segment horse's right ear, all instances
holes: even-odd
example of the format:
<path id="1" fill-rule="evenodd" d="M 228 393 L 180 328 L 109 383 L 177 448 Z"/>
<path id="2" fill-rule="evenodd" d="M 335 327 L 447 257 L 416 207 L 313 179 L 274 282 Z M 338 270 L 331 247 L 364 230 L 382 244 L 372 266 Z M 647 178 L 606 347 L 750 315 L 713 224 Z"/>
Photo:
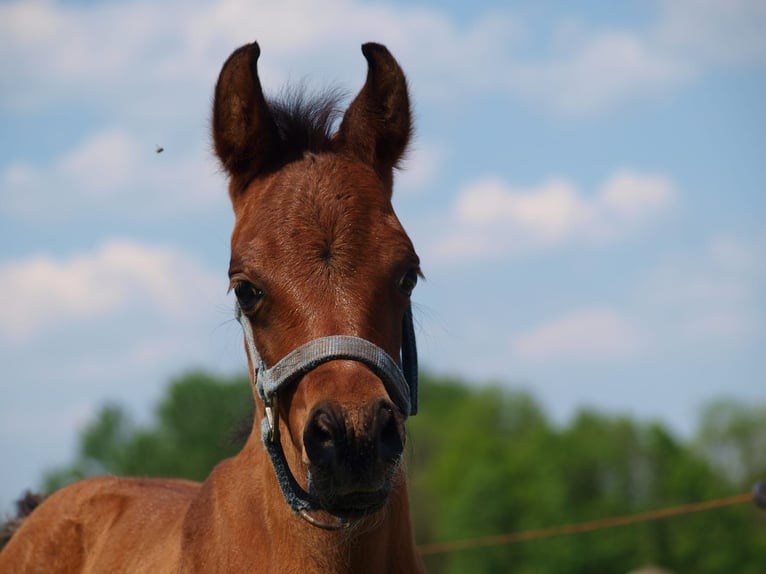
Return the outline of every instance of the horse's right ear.
<path id="1" fill-rule="evenodd" d="M 276 163 L 280 153 L 280 142 L 277 127 L 263 93 L 257 70 L 257 63 L 260 53 L 259 45 L 255 42 L 241 47 L 232 53 L 222 67 L 215 89 L 212 124 L 213 139 L 216 153 L 231 178 L 230 193 L 233 200 L 242 192 L 250 181 Z"/>

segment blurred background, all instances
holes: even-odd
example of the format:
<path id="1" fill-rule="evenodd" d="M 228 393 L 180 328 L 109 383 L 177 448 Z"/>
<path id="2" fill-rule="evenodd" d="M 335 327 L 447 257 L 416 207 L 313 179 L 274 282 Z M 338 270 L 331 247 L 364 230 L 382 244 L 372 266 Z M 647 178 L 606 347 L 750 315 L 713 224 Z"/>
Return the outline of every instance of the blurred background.
<path id="1" fill-rule="evenodd" d="M 170 382 L 197 376 L 234 384 L 246 364 L 227 289 L 228 241 L 233 221 L 224 178 L 212 156 L 208 132 L 212 88 L 223 61 L 238 45 L 257 39 L 262 46 L 261 77 L 266 91 L 275 95 L 286 83 L 344 87 L 352 97 L 361 86 L 367 69 L 359 45 L 370 40 L 386 43 L 408 75 L 418 128 L 407 163 L 396 181 L 395 208 L 419 251 L 427 279 L 414 294 L 421 361 L 429 375 L 420 418 L 412 419 L 411 468 L 421 504 L 415 508 L 420 542 L 514 530 L 739 492 L 766 471 L 766 256 L 766 4 L 757 0 L 631 1 L 610 4 L 554 2 L 379 2 L 352 0 L 294 1 L 2 0 L 0 6 L 0 460 L 0 514 L 24 491 L 93 472 L 200 473 L 226 452 L 221 446 L 193 469 L 125 466 L 99 459 L 106 450 L 85 446 L 88 436 L 111 436 L 100 424 L 115 424 L 124 443 L 160 427 Z M 685 571 L 745 571 L 757 553 L 719 559 L 739 562 L 687 563 L 667 549 L 706 547 L 696 535 L 671 543 L 672 526 L 646 530 L 642 544 L 581 542 L 556 554 L 547 546 L 490 555 L 493 565 L 530 564 L 528 572 L 557 571 L 620 571 L 654 562 Z M 764 533 L 764 520 L 747 507 L 726 532 Z M 458 571 L 484 554 L 429 558 L 433 571 Z M 586 478 L 571 491 L 560 489 L 579 464 Z M 470 464 L 477 477 L 463 488 L 454 473 Z M 440 432 L 463 419 L 471 434 Z M 716 517 L 701 515 L 697 532 L 708 533 Z M 686 459 L 690 466 L 671 470 L 660 461 Z M 656 476 L 672 477 L 672 486 L 657 487 Z M 560 556 L 545 567 L 533 557 Z M 609 551 L 621 562 L 601 562 Z M 500 491 L 522 498 L 491 498 Z M 599 444 L 607 436 L 626 443 Z M 473 448 L 483 436 L 487 451 Z"/>

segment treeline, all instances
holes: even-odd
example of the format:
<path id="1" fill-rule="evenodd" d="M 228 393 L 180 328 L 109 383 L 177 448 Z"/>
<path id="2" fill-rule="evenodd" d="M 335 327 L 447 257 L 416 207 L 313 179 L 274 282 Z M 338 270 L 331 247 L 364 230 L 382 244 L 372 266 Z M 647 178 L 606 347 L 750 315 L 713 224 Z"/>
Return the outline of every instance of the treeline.
<path id="1" fill-rule="evenodd" d="M 465 539 L 562 525 L 724 497 L 748 491 L 757 480 L 766 478 L 766 407 L 724 401 L 711 404 L 702 412 L 695 437 L 683 441 L 663 425 L 585 410 L 564 427 L 553 424 L 530 394 L 498 386 L 474 386 L 452 379 L 422 376 L 420 414 L 408 421 L 407 463 L 418 543 Z M 517 574 L 627 572 L 652 564 L 675 572 L 756 574 L 766 571 L 766 513 L 747 503 L 735 506 L 588 533 L 432 555 L 425 558 L 429 573 L 513 573 Z M 137 426 L 121 406 L 108 404 L 82 432 L 78 456 L 71 466 L 53 471 L 45 479 L 49 492 L 73 480 L 96 474 L 186 477 L 202 481 L 218 461 L 235 453 L 242 424 L 252 411 L 251 392 L 247 378 L 223 378 L 192 372 L 171 382 L 150 426 Z"/>

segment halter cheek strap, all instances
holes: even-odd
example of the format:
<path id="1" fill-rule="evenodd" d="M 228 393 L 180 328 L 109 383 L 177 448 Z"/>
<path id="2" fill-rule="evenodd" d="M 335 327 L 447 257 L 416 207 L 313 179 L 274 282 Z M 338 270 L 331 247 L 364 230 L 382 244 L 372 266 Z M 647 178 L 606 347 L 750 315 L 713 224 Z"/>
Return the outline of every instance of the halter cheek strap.
<path id="1" fill-rule="evenodd" d="M 250 322 L 237 303 L 235 307 L 235 315 L 243 329 L 246 347 L 254 373 L 253 378 L 256 390 L 265 407 L 265 415 L 261 423 L 262 440 L 270 457 L 283 495 L 293 510 L 314 525 L 324 528 L 342 527 L 345 523 L 327 524 L 317 521 L 306 513 L 322 509 L 315 498 L 298 484 L 288 466 L 279 438 L 279 425 L 278 390 L 294 382 L 323 363 L 335 360 L 351 360 L 366 364 L 383 383 L 391 399 L 405 417 L 417 413 L 417 356 L 411 308 L 407 308 L 404 318 L 402 336 L 402 368 L 384 350 L 368 340 L 353 336 L 338 335 L 314 339 L 290 352 L 271 368 L 267 368 L 256 348 Z"/>

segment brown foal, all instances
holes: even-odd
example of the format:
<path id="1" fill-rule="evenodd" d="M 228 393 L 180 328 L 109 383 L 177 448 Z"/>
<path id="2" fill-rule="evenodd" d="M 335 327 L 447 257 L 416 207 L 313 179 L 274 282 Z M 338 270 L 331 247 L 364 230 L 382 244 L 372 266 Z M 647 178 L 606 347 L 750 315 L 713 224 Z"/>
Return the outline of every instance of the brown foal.
<path id="1" fill-rule="evenodd" d="M 323 361 L 278 390 L 278 399 L 268 406 L 255 391 L 256 421 L 247 443 L 238 455 L 219 463 L 202 484 L 184 480 L 100 477 L 83 480 L 54 493 L 27 517 L 0 555 L 0 572 L 242 573 L 246 572 L 313 573 L 409 573 L 423 570 L 413 539 L 405 473 L 401 464 L 407 415 L 373 367 L 353 358 Z M 262 363 L 270 368 L 296 348 L 318 338 L 340 335 L 364 339 L 399 362 L 411 292 L 420 273 L 419 260 L 391 205 L 393 175 L 411 136 L 411 116 L 406 80 L 397 62 L 383 45 L 365 44 L 362 50 L 368 64 L 367 80 L 334 131 L 336 100 L 294 94 L 279 102 L 265 99 L 258 75 L 259 46 L 254 43 L 237 49 L 223 65 L 216 88 L 212 122 L 215 150 L 229 177 L 229 193 L 236 217 L 231 243 L 230 282 Z M 305 521 L 286 499 L 262 438 L 261 425 L 266 406 L 274 408 L 275 441 L 297 486 L 312 497 L 315 506 Z M 259 366 L 249 354 L 253 383 Z"/>

